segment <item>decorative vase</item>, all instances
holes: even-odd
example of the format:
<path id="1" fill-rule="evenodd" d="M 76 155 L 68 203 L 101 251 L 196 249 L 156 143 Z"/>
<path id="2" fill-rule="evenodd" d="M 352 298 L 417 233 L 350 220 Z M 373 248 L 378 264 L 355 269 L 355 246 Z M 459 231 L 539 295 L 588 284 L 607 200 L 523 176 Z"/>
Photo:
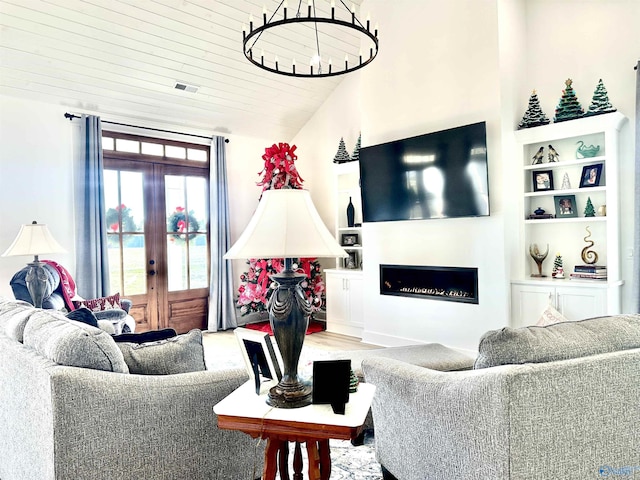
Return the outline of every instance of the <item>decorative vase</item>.
<path id="1" fill-rule="evenodd" d="M 352 197 L 349 198 L 349 203 L 346 210 L 347 218 L 347 226 L 350 227 L 354 227 L 355 213 L 355 209 L 353 204 L 352 203 Z"/>
<path id="2" fill-rule="evenodd" d="M 598 210 L 598 215 L 601 216 L 606 216 L 606 205 L 601 205 Z"/>

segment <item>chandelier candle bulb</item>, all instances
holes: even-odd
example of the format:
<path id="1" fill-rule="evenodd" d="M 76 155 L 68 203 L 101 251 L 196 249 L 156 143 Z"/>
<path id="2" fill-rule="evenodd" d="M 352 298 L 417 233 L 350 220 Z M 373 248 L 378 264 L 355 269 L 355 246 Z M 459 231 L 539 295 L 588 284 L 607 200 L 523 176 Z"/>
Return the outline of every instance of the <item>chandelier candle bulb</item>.
<path id="1" fill-rule="evenodd" d="M 278 58 L 276 55 L 274 59 L 275 65 L 276 70 L 278 70 Z"/>
<path id="2" fill-rule="evenodd" d="M 253 16 L 251 13 L 249 16 L 249 21 L 250 31 L 253 31 Z"/>
<path id="3" fill-rule="evenodd" d="M 377 22 L 374 28 L 374 35 L 377 39 L 378 31 L 378 25 Z"/>
<path id="4" fill-rule="evenodd" d="M 267 20 L 267 11 L 266 6 L 263 6 L 263 12 L 262 10 L 263 18 L 263 22 L 266 26 Z"/>

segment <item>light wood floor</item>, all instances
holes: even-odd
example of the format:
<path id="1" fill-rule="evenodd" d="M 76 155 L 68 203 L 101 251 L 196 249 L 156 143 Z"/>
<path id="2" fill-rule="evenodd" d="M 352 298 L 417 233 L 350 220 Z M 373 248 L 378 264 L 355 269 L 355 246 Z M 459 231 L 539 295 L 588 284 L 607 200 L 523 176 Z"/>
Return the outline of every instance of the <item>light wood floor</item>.
<path id="1" fill-rule="evenodd" d="M 365 350 L 382 348 L 379 346 L 363 343 L 359 338 L 323 331 L 307 335 L 305 338 L 304 346 L 314 347 L 321 350 L 332 351 L 355 350 Z M 236 355 L 240 353 L 238 343 L 233 330 L 227 330 L 219 332 L 204 332 L 203 337 L 203 344 L 206 351 L 211 352 L 217 356 Z"/>

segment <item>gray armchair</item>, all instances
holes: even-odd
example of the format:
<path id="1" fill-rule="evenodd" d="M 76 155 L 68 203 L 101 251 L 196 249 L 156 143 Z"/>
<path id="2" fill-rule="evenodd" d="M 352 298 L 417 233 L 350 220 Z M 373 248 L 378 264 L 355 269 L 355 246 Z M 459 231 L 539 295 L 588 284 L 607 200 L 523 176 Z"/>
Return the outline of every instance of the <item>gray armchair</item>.
<path id="1" fill-rule="evenodd" d="M 533 480 L 598 478 L 626 468 L 638 469 L 640 465 L 640 383 L 636 380 L 640 367 L 640 316 L 621 315 L 526 329 L 504 329 L 487 333 L 480 344 L 480 352 L 474 371 L 441 372 L 388 358 L 364 359 L 363 368 L 366 379 L 377 387 L 372 407 L 375 426 L 376 456 L 383 468 L 383 479 L 414 480 Z M 492 366 L 487 360 L 500 357 Z M 525 359 L 525 354 L 538 357 Z"/>
<path id="2" fill-rule="evenodd" d="M 53 266 L 45 263 L 43 267 L 47 277 L 45 294 L 42 307 L 44 309 L 51 309 L 61 311 L 66 311 L 70 310 L 63 293 L 63 287 L 58 270 Z M 93 313 L 98 321 L 109 321 L 114 325 L 115 333 L 130 333 L 135 331 L 135 320 L 129 314 L 132 303 L 129 299 L 120 299 L 122 309 L 117 308 L 103 311 L 94 311 Z M 10 283 L 15 298 L 34 305 L 26 284 L 26 277 L 29 267 L 24 267 L 13 276 Z"/>

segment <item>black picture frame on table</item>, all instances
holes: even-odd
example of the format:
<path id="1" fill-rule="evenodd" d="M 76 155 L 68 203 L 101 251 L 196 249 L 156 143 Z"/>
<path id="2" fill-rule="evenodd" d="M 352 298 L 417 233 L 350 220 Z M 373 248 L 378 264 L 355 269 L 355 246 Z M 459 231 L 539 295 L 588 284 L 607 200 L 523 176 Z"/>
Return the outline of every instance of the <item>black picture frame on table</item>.
<path id="1" fill-rule="evenodd" d="M 537 170 L 532 173 L 533 189 L 534 192 L 543 191 L 554 190 L 553 174 L 553 170 Z"/>
<path id="2" fill-rule="evenodd" d="M 347 234 L 342 234 L 341 239 L 341 245 L 344 246 L 353 246 L 358 244 L 359 236 L 357 233 L 345 233 Z"/>
<path id="3" fill-rule="evenodd" d="M 264 332 L 239 327 L 233 331 L 238 341 L 246 367 L 248 373 L 255 386 L 256 394 L 260 395 L 260 387 L 262 379 L 278 381 L 282 379 L 282 375 L 279 362 L 269 334 Z"/>
<path id="4" fill-rule="evenodd" d="M 583 166 L 580 184 L 580 188 L 584 188 L 595 187 L 600 186 L 601 174 L 602 174 L 603 164 L 594 164 L 590 165 Z"/>
<path id="5" fill-rule="evenodd" d="M 556 214 L 556 218 L 573 218 L 578 217 L 576 200 L 575 195 L 560 195 L 558 196 L 554 196 L 554 202 Z"/>

